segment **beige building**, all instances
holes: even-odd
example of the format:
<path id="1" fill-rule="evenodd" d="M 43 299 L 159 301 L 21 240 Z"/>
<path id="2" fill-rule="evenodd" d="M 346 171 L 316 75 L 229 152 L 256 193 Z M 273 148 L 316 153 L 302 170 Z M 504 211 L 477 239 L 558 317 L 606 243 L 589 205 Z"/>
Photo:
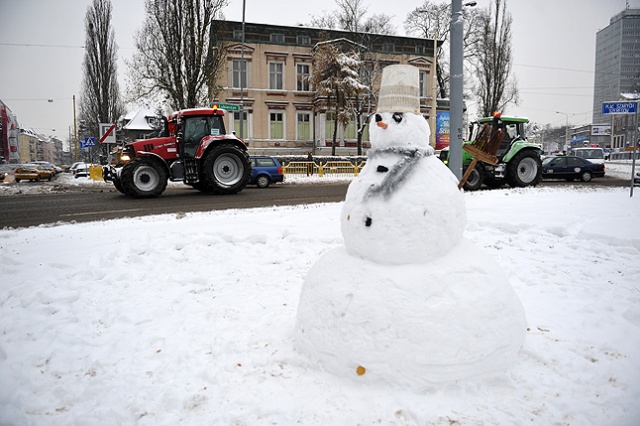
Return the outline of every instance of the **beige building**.
<path id="1" fill-rule="evenodd" d="M 318 42 L 330 40 L 349 49 L 357 48 L 363 53 L 362 57 L 372 77 L 363 77 L 363 83 L 369 84 L 369 78 L 376 94 L 378 90 L 377 83 L 382 67 L 392 64 L 411 64 L 420 69 L 421 110 L 428 119 L 432 100 L 430 95 L 434 80 L 432 69 L 433 57 L 433 40 L 427 39 L 332 31 L 299 26 L 295 27 L 245 23 L 245 42 L 242 46 L 242 22 L 218 21 L 220 37 L 226 45 L 227 57 L 227 66 L 217 82 L 223 88 L 216 102 L 243 106 L 242 129 L 240 129 L 240 112 L 229 113 L 227 127 L 246 140 L 252 148 L 283 147 L 301 149 L 315 149 L 331 146 L 334 126 L 333 111 L 327 110 L 324 100 L 317 97 L 308 80 L 314 71 L 312 58 L 313 48 Z M 355 115 L 347 126 L 338 126 L 338 147 L 354 147 L 357 140 Z M 369 110 L 364 111 L 364 120 L 369 112 L 375 111 L 374 103 Z M 365 131 L 363 141 L 368 141 L 368 135 Z"/>

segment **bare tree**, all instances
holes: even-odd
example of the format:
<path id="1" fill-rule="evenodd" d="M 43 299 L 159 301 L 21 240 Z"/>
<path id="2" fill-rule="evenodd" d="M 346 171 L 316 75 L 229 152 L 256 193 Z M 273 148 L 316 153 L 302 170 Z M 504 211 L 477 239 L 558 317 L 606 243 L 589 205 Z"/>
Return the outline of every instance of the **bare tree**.
<path id="1" fill-rule="evenodd" d="M 135 39 L 136 52 L 128 65 L 132 85 L 130 88 L 132 96 L 137 99 L 162 96 L 172 109 L 182 109 L 205 105 L 214 97 L 218 88 L 213 86 L 225 62 L 225 49 L 217 43 L 216 27 L 211 23 L 221 17 L 221 10 L 228 4 L 228 0 L 145 0 L 146 17 L 142 27 L 137 33 Z"/>
<path id="2" fill-rule="evenodd" d="M 390 15 L 382 14 L 376 14 L 366 17 L 368 8 L 364 6 L 364 0 L 335 0 L 337 10 L 330 12 L 325 11 L 320 15 L 311 15 L 310 26 L 328 29 L 337 29 L 347 31 L 354 33 L 370 33 L 382 35 L 391 35 L 395 34 L 395 29 L 392 23 L 392 19 Z"/>
<path id="3" fill-rule="evenodd" d="M 491 116 L 494 111 L 503 111 L 509 103 L 519 103 L 519 96 L 516 79 L 512 74 L 511 26 L 512 22 L 511 14 L 506 10 L 506 0 L 494 0 L 486 12 L 481 13 L 479 17 L 480 26 L 477 43 L 474 48 L 475 64 L 475 73 L 478 78 L 478 84 L 475 90 L 475 94 L 478 101 L 478 113 L 482 116 Z"/>
<path id="4" fill-rule="evenodd" d="M 448 49 L 451 14 L 451 7 L 450 3 L 437 4 L 431 0 L 424 0 L 422 4 L 408 14 L 404 22 L 405 30 L 409 34 L 424 38 L 441 40 L 442 44 L 437 48 L 437 72 L 438 90 L 440 98 L 448 98 L 449 71 Z M 475 9 L 467 7 L 462 9 L 465 22 L 465 31 L 463 39 L 463 46 L 465 65 L 473 58 L 471 48 L 477 43 L 478 13 Z"/>
<path id="5" fill-rule="evenodd" d="M 316 71 L 311 78 L 311 83 L 316 89 L 316 97 L 326 97 L 326 109 L 334 111 L 334 126 L 332 140 L 332 156 L 336 151 L 337 129 L 340 124 L 347 125 L 355 112 L 353 102 L 356 97 L 367 88 L 358 81 L 358 70 L 360 63 L 354 52 L 347 54 L 340 51 L 334 41 L 319 42 L 313 50 L 313 66 Z"/>
<path id="6" fill-rule="evenodd" d="M 87 9 L 85 20 L 85 53 L 83 63 L 83 73 L 82 88 L 79 100 L 79 119 L 86 136 L 100 137 L 99 130 L 99 123 L 115 123 L 123 110 L 117 78 L 117 46 L 115 42 L 115 34 L 111 24 L 112 14 L 112 5 L 110 0 L 93 0 L 92 4 Z M 101 147 L 96 147 L 89 152 L 91 157 L 101 150 Z"/>

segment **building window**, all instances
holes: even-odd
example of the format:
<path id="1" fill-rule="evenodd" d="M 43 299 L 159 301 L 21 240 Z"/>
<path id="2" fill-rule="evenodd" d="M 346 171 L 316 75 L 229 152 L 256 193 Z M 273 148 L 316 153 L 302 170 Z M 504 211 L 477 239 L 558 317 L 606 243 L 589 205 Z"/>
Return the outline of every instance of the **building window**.
<path id="1" fill-rule="evenodd" d="M 382 50 L 385 52 L 393 52 L 394 50 L 394 44 L 392 43 L 383 43 L 382 46 Z"/>
<path id="2" fill-rule="evenodd" d="M 249 137 L 248 128 L 248 115 L 246 111 L 242 111 L 242 129 L 240 126 L 240 112 L 233 112 L 234 126 L 234 130 L 237 136 L 245 139 Z"/>
<path id="3" fill-rule="evenodd" d="M 426 95 L 426 90 L 425 92 L 427 77 L 427 73 L 424 71 L 419 71 L 419 96 L 421 97 L 425 97 Z"/>
<path id="4" fill-rule="evenodd" d="M 271 43 L 276 43 L 283 44 L 285 40 L 284 38 L 284 34 L 273 33 L 271 34 L 270 35 L 270 39 Z"/>
<path id="5" fill-rule="evenodd" d="M 246 88 L 247 86 L 247 60 L 234 59 L 232 62 L 232 87 L 237 88 L 241 87 Z"/>
<path id="6" fill-rule="evenodd" d="M 332 111 L 326 111 L 325 128 L 325 133 L 326 137 L 325 138 L 327 142 L 332 142 L 334 133 L 335 125 L 335 113 Z M 340 142 L 339 141 L 339 134 L 336 138 L 336 143 Z"/>
<path id="7" fill-rule="evenodd" d="M 269 88 L 273 90 L 283 90 L 283 76 L 284 62 L 269 62 Z"/>
<path id="8" fill-rule="evenodd" d="M 349 121 L 344 131 L 344 139 L 347 140 L 353 140 L 357 139 L 357 133 L 355 117 L 353 116 L 351 117 L 350 117 Z"/>
<path id="9" fill-rule="evenodd" d="M 242 39 L 242 30 L 234 30 L 233 33 L 233 39 L 239 41 L 243 40 Z"/>
<path id="10" fill-rule="evenodd" d="M 274 140 L 280 140 L 284 139 L 284 114 L 281 112 L 269 112 L 269 139 Z"/>
<path id="11" fill-rule="evenodd" d="M 311 44 L 311 38 L 308 36 L 298 35 L 297 38 L 297 44 L 301 45 L 305 45 L 307 46 Z"/>
<path id="12" fill-rule="evenodd" d="M 297 64 L 297 91 L 310 91 L 310 64 Z"/>
<path id="13" fill-rule="evenodd" d="M 308 112 L 298 112 L 297 115 L 297 137 L 296 135 L 297 140 L 312 140 L 311 131 L 311 114 Z"/>
<path id="14" fill-rule="evenodd" d="M 418 54 L 425 54 L 425 46 L 416 45 L 415 48 L 415 53 Z"/>

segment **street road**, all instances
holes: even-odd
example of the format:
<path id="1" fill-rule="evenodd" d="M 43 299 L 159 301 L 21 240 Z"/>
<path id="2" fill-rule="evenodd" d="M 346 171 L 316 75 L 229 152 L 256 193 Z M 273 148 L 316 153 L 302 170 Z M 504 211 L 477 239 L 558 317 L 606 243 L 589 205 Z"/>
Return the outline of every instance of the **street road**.
<path id="1" fill-rule="evenodd" d="M 71 188 L 70 192 L 39 194 L 28 194 L 0 197 L 0 228 L 9 227 L 23 227 L 60 222 L 81 222 L 169 213 L 208 211 L 228 209 L 240 209 L 344 201 L 348 183 L 332 183 L 334 184 L 273 185 L 265 189 L 254 187 L 248 187 L 238 194 L 222 196 L 201 193 L 187 186 L 170 186 L 160 197 L 152 199 L 133 199 L 125 196 L 114 189 L 94 189 L 82 188 L 82 191 Z"/>
<path id="2" fill-rule="evenodd" d="M 171 185 L 160 197 L 153 199 L 132 199 L 121 194 L 114 189 L 78 187 L 69 188 L 66 192 L 40 194 L 27 194 L 7 196 L 0 196 L 0 229 L 7 227 L 17 228 L 62 222 L 82 222 L 170 213 L 208 211 L 228 209 L 240 209 L 344 201 L 349 183 L 342 182 L 338 183 L 273 185 L 265 189 L 248 186 L 240 194 L 224 196 L 219 196 L 201 193 L 187 186 Z M 542 181 L 539 186 L 548 187 L 628 187 L 629 181 L 606 176 L 589 182 Z M 32 185 L 46 184 L 33 182 Z"/>

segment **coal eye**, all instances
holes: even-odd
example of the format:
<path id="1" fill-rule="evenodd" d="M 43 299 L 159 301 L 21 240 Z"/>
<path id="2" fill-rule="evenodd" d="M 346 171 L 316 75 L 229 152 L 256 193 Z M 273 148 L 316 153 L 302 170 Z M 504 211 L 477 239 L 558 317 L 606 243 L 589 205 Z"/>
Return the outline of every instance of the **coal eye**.
<path id="1" fill-rule="evenodd" d="M 375 121 L 378 122 L 382 121 L 382 118 L 380 114 L 375 114 Z"/>
<path id="2" fill-rule="evenodd" d="M 397 112 L 393 114 L 392 117 L 396 123 L 400 123 L 401 122 L 403 117 L 402 113 L 399 113 Z"/>

